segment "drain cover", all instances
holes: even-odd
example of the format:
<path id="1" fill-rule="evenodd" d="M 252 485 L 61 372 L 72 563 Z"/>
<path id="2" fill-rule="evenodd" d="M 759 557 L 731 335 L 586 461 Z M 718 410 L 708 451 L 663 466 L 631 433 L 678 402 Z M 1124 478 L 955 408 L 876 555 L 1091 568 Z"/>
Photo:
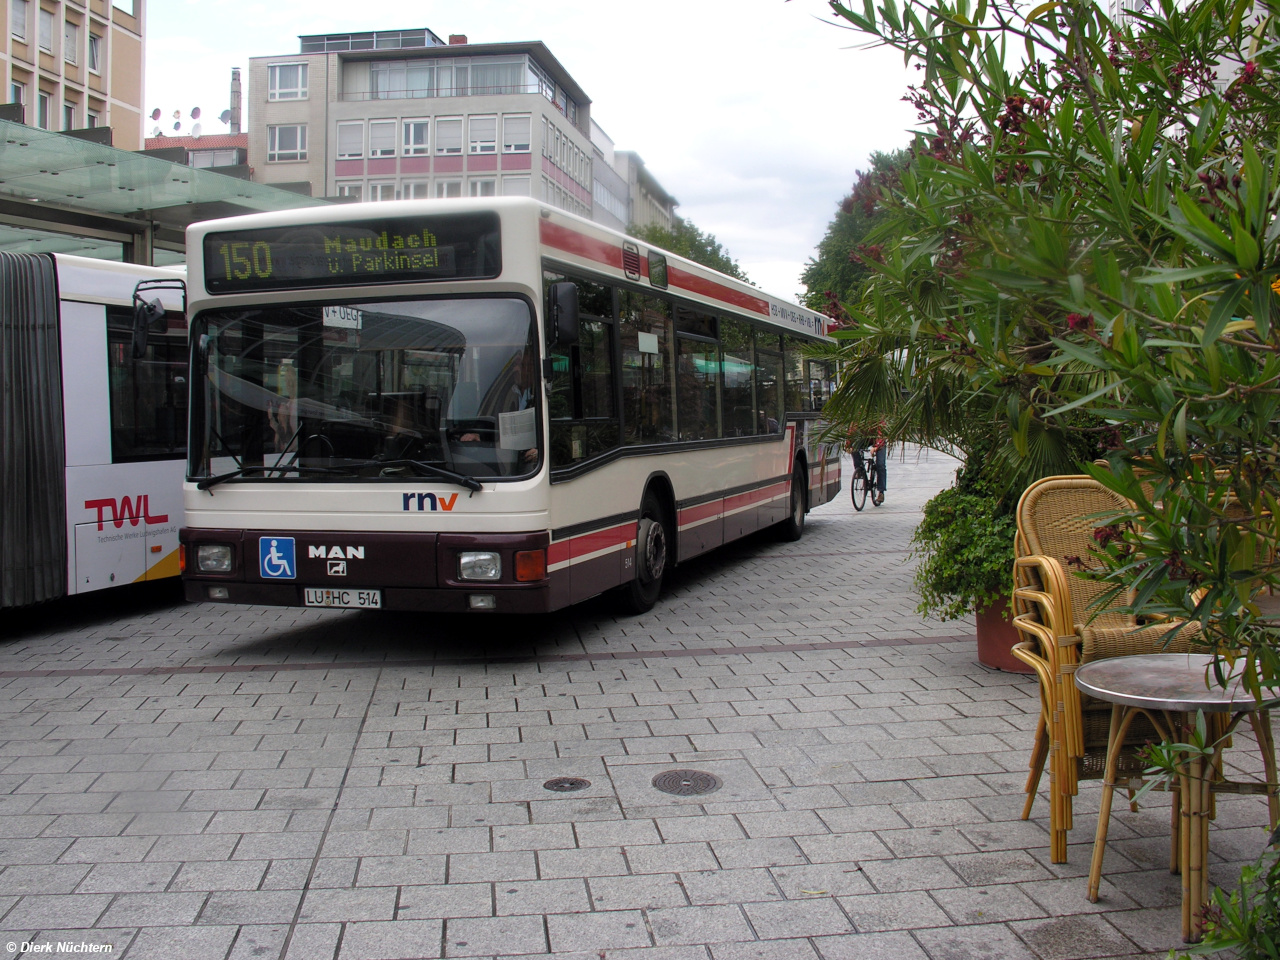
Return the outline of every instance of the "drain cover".
<path id="1" fill-rule="evenodd" d="M 585 779 L 573 777 L 562 777 L 549 780 L 544 783 L 544 789 L 556 792 L 571 792 L 581 790 L 591 786 L 590 781 Z"/>
<path id="2" fill-rule="evenodd" d="M 691 796 L 709 793 L 719 789 L 722 784 L 719 778 L 709 773 L 693 770 L 672 770 L 655 775 L 651 784 L 660 791 L 677 796 Z"/>

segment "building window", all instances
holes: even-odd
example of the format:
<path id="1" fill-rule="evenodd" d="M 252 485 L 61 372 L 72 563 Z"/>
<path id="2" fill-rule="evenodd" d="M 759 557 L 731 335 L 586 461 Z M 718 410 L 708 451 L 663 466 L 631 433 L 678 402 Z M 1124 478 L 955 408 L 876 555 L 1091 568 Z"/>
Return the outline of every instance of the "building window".
<path id="1" fill-rule="evenodd" d="M 269 162 L 300 161 L 307 159 L 307 129 L 305 125 L 290 125 L 268 126 L 268 151 L 267 158 Z"/>
<path id="2" fill-rule="evenodd" d="M 496 195 L 496 180 L 493 178 L 481 178 L 469 180 L 469 188 L 470 196 L 475 197 L 490 197 Z"/>
<path id="3" fill-rule="evenodd" d="M 405 120 L 403 126 L 403 152 L 404 156 L 424 155 L 428 153 L 429 120 L 423 119 L 421 120 Z"/>
<path id="4" fill-rule="evenodd" d="M 396 199 L 396 191 L 394 182 L 383 182 L 379 183 L 371 183 L 369 187 L 369 200 L 374 202 L 387 201 L 391 201 Z"/>
<path id="5" fill-rule="evenodd" d="M 64 102 L 62 121 L 62 130 L 69 130 L 76 129 L 75 116 L 76 118 L 76 109 L 74 103 Z"/>
<path id="6" fill-rule="evenodd" d="M 396 152 L 396 120 L 371 120 L 369 124 L 369 157 L 394 157 Z"/>
<path id="7" fill-rule="evenodd" d="M 54 14 L 50 11 L 42 9 L 39 12 L 39 35 L 38 40 L 40 49 L 51 53 L 53 49 Z"/>
<path id="8" fill-rule="evenodd" d="M 503 116 L 503 153 L 525 153 L 530 152 L 531 146 L 531 118 L 527 116 Z"/>
<path id="9" fill-rule="evenodd" d="M 132 16 L 136 16 L 136 0 L 112 0 L 112 6 Z"/>
<path id="10" fill-rule="evenodd" d="M 339 123 L 337 129 L 337 151 L 336 155 L 338 159 L 349 159 L 362 157 L 364 152 L 364 122 L 355 123 Z"/>
<path id="11" fill-rule="evenodd" d="M 401 198 L 407 200 L 413 200 L 426 199 L 430 196 L 428 183 L 424 181 L 418 182 L 407 182 L 402 185 L 401 194 Z"/>
<path id="12" fill-rule="evenodd" d="M 78 64 L 78 37 L 79 29 L 78 25 L 69 21 L 64 21 L 64 46 L 63 51 L 66 62 L 73 64 Z"/>
<path id="13" fill-rule="evenodd" d="M 511 176 L 502 178 L 502 194 L 505 196 L 524 196 L 526 197 L 530 195 L 530 178 L 527 176 Z"/>
<path id="14" fill-rule="evenodd" d="M 37 98 L 37 126 L 42 129 L 50 129 L 50 121 L 51 99 L 49 93 L 39 92 Z"/>
<path id="15" fill-rule="evenodd" d="M 462 121 L 460 117 L 451 119 L 436 119 L 436 144 L 435 153 L 443 155 L 462 153 Z"/>
<path id="16" fill-rule="evenodd" d="M 462 196 L 462 180 L 443 180 L 436 182 L 435 196 L 438 198 L 458 198 Z"/>
<path id="17" fill-rule="evenodd" d="M 25 42 L 27 38 L 28 24 L 29 0 L 11 0 L 11 32 L 12 36 Z"/>
<path id="18" fill-rule="evenodd" d="M 340 182 L 336 184 L 337 196 L 348 198 L 358 202 L 363 198 L 362 182 L 358 181 L 351 182 Z"/>
<path id="19" fill-rule="evenodd" d="M 10 102 L 17 104 L 26 104 L 26 84 L 14 80 L 11 84 L 11 89 Z"/>
<path id="20" fill-rule="evenodd" d="M 101 122 L 101 117 L 99 112 L 95 110 L 90 109 L 86 111 L 86 124 L 87 128 L 92 129 L 97 128 Z"/>
<path id="21" fill-rule="evenodd" d="M 190 166 L 198 168 L 224 167 L 236 165 L 239 160 L 238 151 L 234 149 L 217 149 L 213 150 L 189 150 Z"/>
<path id="22" fill-rule="evenodd" d="M 469 154 L 489 154 L 496 153 L 496 130 L 497 118 L 492 116 L 484 117 L 469 117 Z"/>
<path id="23" fill-rule="evenodd" d="M 101 67 L 101 38 L 94 34 L 90 33 L 88 39 L 88 68 L 91 73 L 100 73 Z"/>
<path id="24" fill-rule="evenodd" d="M 306 99 L 308 94 L 307 87 L 308 64 L 304 63 L 268 65 L 268 101 Z"/>

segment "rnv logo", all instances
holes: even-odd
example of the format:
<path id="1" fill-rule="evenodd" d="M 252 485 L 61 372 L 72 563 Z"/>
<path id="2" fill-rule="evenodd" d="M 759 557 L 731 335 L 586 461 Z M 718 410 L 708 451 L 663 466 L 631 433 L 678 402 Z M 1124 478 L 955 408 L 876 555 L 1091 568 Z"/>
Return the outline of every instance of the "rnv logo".
<path id="1" fill-rule="evenodd" d="M 447 512 L 452 510 L 457 500 L 458 494 L 454 493 L 447 497 L 437 495 L 433 493 L 404 493 L 402 510 L 433 511 L 442 510 Z M 424 506 L 427 502 L 430 506 Z"/>

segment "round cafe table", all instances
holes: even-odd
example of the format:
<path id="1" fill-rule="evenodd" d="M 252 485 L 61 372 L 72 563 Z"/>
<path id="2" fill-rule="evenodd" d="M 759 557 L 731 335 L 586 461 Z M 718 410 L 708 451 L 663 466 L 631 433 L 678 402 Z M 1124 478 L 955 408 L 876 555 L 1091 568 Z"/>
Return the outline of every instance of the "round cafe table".
<path id="1" fill-rule="evenodd" d="M 1110 658 L 1080 665 L 1074 673 L 1076 686 L 1086 694 L 1112 704 L 1104 787 L 1089 881 L 1088 900 L 1096 903 L 1119 754 L 1132 720 L 1141 712 L 1151 720 L 1160 736 L 1170 742 L 1184 742 L 1195 729 L 1197 711 L 1232 715 L 1222 734 L 1210 747 L 1209 754 L 1188 753 L 1178 769 L 1176 788 L 1180 806 L 1178 826 L 1178 864 L 1182 888 L 1182 933 L 1184 942 L 1196 942 L 1201 938 L 1202 908 L 1208 900 L 1207 855 L 1211 791 L 1267 794 L 1272 829 L 1280 818 L 1275 747 L 1268 710 L 1258 710 L 1258 702 L 1240 685 L 1239 676 L 1229 677 L 1225 687 L 1218 684 L 1212 669 L 1213 655 L 1166 653 Z M 1235 783 L 1222 780 L 1222 747 L 1227 736 L 1246 715 L 1250 718 L 1263 754 L 1266 783 Z M 1264 699 L 1280 698 L 1280 690 L 1263 690 Z"/>

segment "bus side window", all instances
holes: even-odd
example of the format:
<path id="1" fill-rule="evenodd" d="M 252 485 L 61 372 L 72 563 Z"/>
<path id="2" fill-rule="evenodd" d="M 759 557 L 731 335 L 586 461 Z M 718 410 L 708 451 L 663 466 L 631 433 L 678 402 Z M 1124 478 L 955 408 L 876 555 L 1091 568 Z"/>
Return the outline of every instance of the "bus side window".
<path id="1" fill-rule="evenodd" d="M 611 286 L 574 277 L 564 277 L 547 272 L 544 276 L 544 289 L 549 291 L 552 283 L 568 280 L 576 284 L 579 292 L 579 340 L 573 346 L 549 345 L 547 351 L 553 368 L 552 387 L 548 398 L 550 415 L 550 450 L 552 467 L 564 466 L 599 455 L 617 446 L 620 440 L 614 381 L 614 323 L 613 290 Z"/>
<path id="2" fill-rule="evenodd" d="M 721 356 L 724 436 L 753 436 L 756 432 L 754 385 L 754 332 L 750 325 L 736 318 L 723 317 L 720 322 Z"/>
<path id="3" fill-rule="evenodd" d="M 812 410 L 816 412 L 821 411 L 834 390 L 834 365 L 829 361 L 810 359 L 809 363 L 809 400 Z"/>
<path id="4" fill-rule="evenodd" d="M 756 330 L 755 385 L 757 434 L 775 434 L 781 432 L 783 416 L 783 358 L 779 335 Z"/>
<path id="5" fill-rule="evenodd" d="M 188 363 L 186 325 L 177 314 L 169 315 L 169 326 L 165 333 L 150 336 L 145 355 L 137 361 L 132 358 L 132 310 L 107 307 L 109 396 L 112 450 L 112 462 L 182 459 L 186 456 L 187 440 Z"/>
<path id="6" fill-rule="evenodd" d="M 807 388 L 805 373 L 806 359 L 803 354 L 803 343 L 795 337 L 784 336 L 785 357 L 785 408 L 787 412 L 808 412 L 813 409 Z"/>
<path id="7" fill-rule="evenodd" d="M 630 291 L 620 291 L 621 315 L 619 330 L 622 352 L 624 443 L 630 445 L 666 442 L 675 440 L 674 392 L 676 382 L 672 372 L 673 335 L 671 303 L 667 300 Z"/>

